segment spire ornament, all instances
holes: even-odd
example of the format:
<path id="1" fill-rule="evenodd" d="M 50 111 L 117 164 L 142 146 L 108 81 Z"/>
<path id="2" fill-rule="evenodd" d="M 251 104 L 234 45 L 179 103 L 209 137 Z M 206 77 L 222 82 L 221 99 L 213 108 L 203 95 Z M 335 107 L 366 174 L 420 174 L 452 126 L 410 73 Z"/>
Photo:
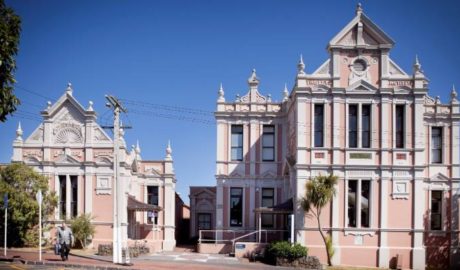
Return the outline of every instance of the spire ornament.
<path id="1" fill-rule="evenodd" d="M 356 15 L 358 16 L 362 14 L 363 12 L 362 4 L 360 3 L 358 3 L 356 9 Z"/>
<path id="2" fill-rule="evenodd" d="M 88 104 L 87 112 L 88 111 L 94 111 L 93 106 L 93 101 L 89 101 Z"/>
<path id="3" fill-rule="evenodd" d="M 136 154 L 140 154 L 141 152 L 141 150 L 139 144 L 139 140 L 137 140 L 135 150 Z"/>
<path id="4" fill-rule="evenodd" d="M 22 135 L 23 135 L 23 131 L 21 126 L 21 122 L 19 122 L 18 125 L 18 127 L 16 131 L 16 140 L 21 141 L 23 140 Z"/>
<path id="5" fill-rule="evenodd" d="M 52 105 L 51 101 L 47 101 L 47 106 L 46 110 L 50 111 L 49 110 L 51 109 L 51 105 Z"/>
<path id="6" fill-rule="evenodd" d="M 299 76 L 300 75 L 304 75 L 305 73 L 305 65 L 304 63 L 302 53 L 300 56 L 299 62 L 297 66 Z"/>
<path id="7" fill-rule="evenodd" d="M 413 66 L 414 74 L 418 74 L 423 73 L 422 68 L 421 70 L 421 65 L 419 61 L 418 55 L 416 55 L 415 58 L 414 64 Z"/>
<path id="8" fill-rule="evenodd" d="M 170 140 L 168 140 L 168 144 L 166 148 L 166 158 L 164 159 L 168 160 L 172 160 L 172 150 L 170 142 Z"/>
<path id="9" fill-rule="evenodd" d="M 285 102 L 288 101 L 289 97 L 289 92 L 287 88 L 287 85 L 286 82 L 284 87 L 283 94 L 283 100 L 281 101 Z"/>
<path id="10" fill-rule="evenodd" d="M 70 82 L 67 84 L 66 92 L 70 95 L 72 95 L 73 90 L 72 85 Z"/>
<path id="11" fill-rule="evenodd" d="M 222 84 L 221 82 L 220 85 L 218 92 L 218 102 L 225 102 L 224 91 Z"/>
<path id="12" fill-rule="evenodd" d="M 451 103 L 458 103 L 459 101 L 458 102 L 458 97 L 455 87 L 455 85 L 452 85 L 451 96 Z"/>
<path id="13" fill-rule="evenodd" d="M 248 83 L 250 87 L 257 87 L 259 83 L 259 79 L 256 74 L 256 70 L 254 69 L 252 69 L 252 71 L 251 75 L 248 79 Z"/>

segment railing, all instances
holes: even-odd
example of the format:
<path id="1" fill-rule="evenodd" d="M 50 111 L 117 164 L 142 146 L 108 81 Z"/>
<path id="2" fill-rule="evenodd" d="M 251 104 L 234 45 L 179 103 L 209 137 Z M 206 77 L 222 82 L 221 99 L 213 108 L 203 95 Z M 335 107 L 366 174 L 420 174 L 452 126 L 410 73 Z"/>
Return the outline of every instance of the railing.
<path id="1" fill-rule="evenodd" d="M 267 243 L 269 239 L 268 235 L 272 233 L 281 233 L 288 232 L 288 230 L 269 230 L 263 229 L 265 230 L 199 230 L 199 237 L 198 242 L 199 244 L 204 243 L 232 243 L 232 251 L 235 252 L 235 245 L 236 241 L 244 239 L 254 235 L 254 242 L 261 243 L 263 237 L 263 242 Z M 207 233 L 213 236 L 213 239 L 208 239 L 204 237 Z M 230 237 L 227 235 L 230 234 Z"/>

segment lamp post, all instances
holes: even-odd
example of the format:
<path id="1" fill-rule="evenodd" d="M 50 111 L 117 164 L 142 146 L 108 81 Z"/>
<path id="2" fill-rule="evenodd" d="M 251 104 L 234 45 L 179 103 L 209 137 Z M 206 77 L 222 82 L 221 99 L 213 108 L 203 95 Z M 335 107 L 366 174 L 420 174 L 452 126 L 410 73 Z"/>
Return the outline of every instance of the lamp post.
<path id="1" fill-rule="evenodd" d="M 42 193 L 40 189 L 39 189 L 36 195 L 36 197 L 39 207 L 39 261 L 42 261 L 42 252 L 41 248 L 42 240 L 42 228 L 41 213 L 42 197 Z"/>

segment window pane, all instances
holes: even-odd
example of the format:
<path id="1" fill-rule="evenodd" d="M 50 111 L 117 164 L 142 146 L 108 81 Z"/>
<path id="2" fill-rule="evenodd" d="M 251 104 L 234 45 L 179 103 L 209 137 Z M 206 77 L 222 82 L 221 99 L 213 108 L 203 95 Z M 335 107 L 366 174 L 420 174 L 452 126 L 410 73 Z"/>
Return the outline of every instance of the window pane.
<path id="1" fill-rule="evenodd" d="M 362 105 L 362 147 L 365 148 L 369 148 L 370 146 L 370 116 L 371 118 L 370 111 L 370 105 Z"/>
<path id="2" fill-rule="evenodd" d="M 349 180 L 348 183 L 348 227 L 356 227 L 356 216 L 357 208 L 356 210 L 357 188 L 357 180 Z"/>
<path id="3" fill-rule="evenodd" d="M 263 147 L 273 147 L 274 145 L 274 135 L 272 134 L 264 134 L 263 137 Z"/>
<path id="4" fill-rule="evenodd" d="M 158 206 L 158 199 L 159 201 L 158 194 L 158 186 L 147 186 L 147 203 L 149 204 Z"/>
<path id="5" fill-rule="evenodd" d="M 270 125 L 264 125 L 263 128 L 263 133 L 274 133 L 275 129 L 274 126 Z"/>
<path id="6" fill-rule="evenodd" d="M 348 126 L 349 132 L 349 147 L 352 148 L 356 148 L 357 146 L 357 130 L 358 126 L 357 119 L 357 105 L 349 105 L 349 128 Z"/>
<path id="7" fill-rule="evenodd" d="M 432 146 L 431 147 L 432 159 L 432 163 L 442 163 L 442 127 L 432 127 L 431 142 Z"/>
<path id="8" fill-rule="evenodd" d="M 442 228 L 442 191 L 432 191 L 431 194 L 431 229 L 434 230 L 441 230 Z"/>
<path id="9" fill-rule="evenodd" d="M 314 133 L 315 147 L 323 147 L 323 136 L 324 112 L 324 108 L 323 104 L 315 104 L 314 111 Z"/>
<path id="10" fill-rule="evenodd" d="M 404 132 L 405 134 L 404 127 L 405 126 L 404 119 L 404 114 L 405 110 L 404 105 L 397 105 L 396 108 L 396 148 L 403 148 L 404 146 Z"/>
<path id="11" fill-rule="evenodd" d="M 274 195 L 274 189 L 272 188 L 263 188 L 262 191 L 262 196 L 263 196 L 266 197 L 264 196 L 273 197 Z"/>
<path id="12" fill-rule="evenodd" d="M 273 161 L 274 159 L 274 149 L 272 148 L 263 148 L 263 160 L 266 161 Z"/>
<path id="13" fill-rule="evenodd" d="M 272 228 L 274 225 L 274 216 L 271 214 L 261 214 L 261 223 L 262 227 L 267 228 Z"/>
<path id="14" fill-rule="evenodd" d="M 274 201 L 273 198 L 263 198 L 262 201 L 262 207 L 272 207 L 274 205 Z"/>
<path id="15" fill-rule="evenodd" d="M 370 181 L 361 181 L 361 227 L 369 227 L 370 219 L 369 207 L 370 203 Z"/>
<path id="16" fill-rule="evenodd" d="M 231 193 L 230 200 L 230 226 L 242 226 L 242 220 L 243 202 L 242 198 L 243 190 L 242 188 L 231 188 L 230 195 Z"/>
<path id="17" fill-rule="evenodd" d="M 232 147 L 238 147 L 243 145 L 243 139 L 242 134 L 232 134 L 231 139 L 232 137 L 232 143 L 231 141 Z"/>

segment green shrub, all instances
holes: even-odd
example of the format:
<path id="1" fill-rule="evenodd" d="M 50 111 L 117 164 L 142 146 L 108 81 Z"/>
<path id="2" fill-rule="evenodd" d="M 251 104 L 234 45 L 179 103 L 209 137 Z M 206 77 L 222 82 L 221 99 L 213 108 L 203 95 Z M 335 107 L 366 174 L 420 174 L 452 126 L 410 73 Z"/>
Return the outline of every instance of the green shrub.
<path id="1" fill-rule="evenodd" d="M 92 223 L 91 225 L 91 221 L 93 218 L 88 214 L 81 214 L 81 215 L 77 217 L 71 221 L 71 226 L 72 232 L 76 242 L 78 243 L 80 247 L 85 248 L 86 248 L 86 241 L 94 236 L 95 231 L 95 227 Z"/>
<path id="2" fill-rule="evenodd" d="M 300 244 L 297 243 L 292 245 L 290 242 L 284 241 L 278 241 L 280 242 L 275 242 L 270 244 L 267 248 L 267 251 L 265 255 L 267 260 L 273 260 L 276 258 L 282 258 L 291 259 L 291 260 L 307 256 L 308 250 L 308 249 Z"/>

